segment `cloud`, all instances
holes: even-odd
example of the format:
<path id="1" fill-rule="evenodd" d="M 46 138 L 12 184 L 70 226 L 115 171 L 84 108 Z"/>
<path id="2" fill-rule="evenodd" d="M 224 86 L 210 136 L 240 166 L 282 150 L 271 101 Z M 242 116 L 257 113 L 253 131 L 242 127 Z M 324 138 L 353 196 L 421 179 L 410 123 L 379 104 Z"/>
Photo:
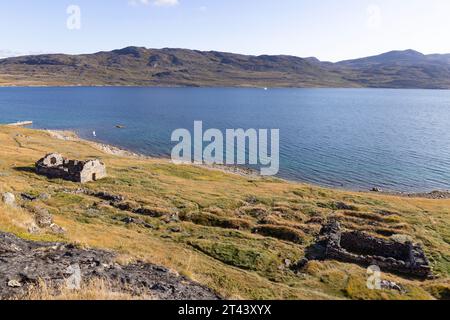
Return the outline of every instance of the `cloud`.
<path id="1" fill-rule="evenodd" d="M 369 6 L 368 6 L 366 10 L 367 14 L 367 27 L 371 30 L 377 30 L 381 28 L 382 22 L 382 11 L 380 7 L 377 5 L 373 4 Z"/>
<path id="2" fill-rule="evenodd" d="M 25 52 L 9 50 L 4 50 L 0 49 L 0 59 L 4 59 L 5 58 L 22 56 L 29 55 L 36 55 L 43 54 L 46 52 L 36 51 L 31 51 Z"/>
<path id="3" fill-rule="evenodd" d="M 161 7 L 164 6 L 166 7 L 175 6 L 179 4 L 179 0 L 130 0 L 128 1 L 129 5 L 134 6 L 144 5 L 147 6 L 151 4 Z"/>
<path id="4" fill-rule="evenodd" d="M 157 6 L 175 6 L 179 4 L 179 1 L 177 0 L 155 0 L 153 3 Z M 149 0 L 145 0 L 147 1 Z"/>

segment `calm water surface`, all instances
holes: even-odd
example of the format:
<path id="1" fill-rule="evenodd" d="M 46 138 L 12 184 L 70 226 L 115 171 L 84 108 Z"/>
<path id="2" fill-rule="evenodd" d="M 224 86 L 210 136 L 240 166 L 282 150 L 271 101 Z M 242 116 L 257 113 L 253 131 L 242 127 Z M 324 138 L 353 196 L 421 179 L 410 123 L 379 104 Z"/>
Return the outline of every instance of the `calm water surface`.
<path id="1" fill-rule="evenodd" d="M 22 120 L 34 120 L 34 128 L 69 129 L 75 130 L 82 137 L 116 145 L 138 152 L 156 156 L 168 156 L 174 144 L 170 140 L 171 132 L 178 128 L 192 129 L 194 120 L 202 120 L 205 128 L 280 128 L 280 177 L 314 183 L 326 186 L 354 189 L 369 189 L 375 186 L 394 191 L 429 191 L 437 189 L 450 189 L 450 91 L 413 90 L 351 89 L 271 89 L 267 91 L 259 89 L 203 88 L 0 88 L 0 124 Z M 126 125 L 125 129 L 115 129 L 116 124 Z M 97 139 L 92 136 L 93 130 L 97 135 Z"/>

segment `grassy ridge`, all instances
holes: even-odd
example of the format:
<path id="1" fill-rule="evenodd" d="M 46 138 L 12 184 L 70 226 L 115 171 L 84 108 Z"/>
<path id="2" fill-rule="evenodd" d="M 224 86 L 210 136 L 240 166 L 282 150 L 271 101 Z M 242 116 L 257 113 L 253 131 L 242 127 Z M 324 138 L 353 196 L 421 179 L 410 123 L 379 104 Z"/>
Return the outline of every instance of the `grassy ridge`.
<path id="1" fill-rule="evenodd" d="M 116 250 L 122 263 L 138 259 L 167 266 L 214 289 L 227 298 L 270 299 L 429 299 L 449 297 L 450 253 L 450 200 L 413 199 L 373 194 L 338 191 L 273 179 L 247 177 L 191 166 L 176 166 L 165 160 L 113 156 L 100 151 L 88 142 L 72 142 L 53 139 L 46 132 L 0 126 L 0 192 L 40 194 L 47 193 L 52 197 L 45 200 L 37 200 L 28 205 L 45 207 L 54 215 L 56 223 L 67 229 L 66 235 L 60 236 L 45 233 L 30 235 L 27 230 L 31 222 L 31 214 L 24 208 L 13 209 L 0 205 L 0 229 L 31 239 L 75 242 L 84 246 Z M 387 274 L 382 276 L 403 285 L 407 290 L 406 295 L 392 290 L 372 291 L 366 288 L 366 270 L 358 266 L 331 261 L 308 263 L 303 274 L 296 274 L 285 266 L 302 258 L 305 250 L 314 240 L 322 222 L 331 217 L 338 218 L 345 228 L 365 231 L 378 236 L 408 236 L 423 244 L 438 279 L 423 282 Z M 95 197 L 71 192 L 79 188 L 79 184 L 58 180 L 50 180 L 33 174 L 33 163 L 45 154 L 54 150 L 72 158 L 101 157 L 107 164 L 110 177 L 106 179 L 85 185 L 90 190 L 108 192 L 125 196 L 128 207 L 142 207 L 155 214 L 144 216 L 121 210 Z M 151 228 L 121 222 L 125 216 L 143 219 Z M 345 210 L 340 210 L 342 202 L 346 204 Z"/>

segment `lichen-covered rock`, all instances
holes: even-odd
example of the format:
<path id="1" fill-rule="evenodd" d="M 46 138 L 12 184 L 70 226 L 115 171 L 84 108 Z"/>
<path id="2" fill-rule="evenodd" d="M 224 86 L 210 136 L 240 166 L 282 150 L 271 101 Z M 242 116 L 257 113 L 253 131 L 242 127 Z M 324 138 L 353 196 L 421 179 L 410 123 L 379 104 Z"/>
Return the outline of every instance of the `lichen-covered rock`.
<path id="1" fill-rule="evenodd" d="M 137 296 L 146 295 L 162 300 L 211 300 L 220 298 L 211 290 L 165 268 L 151 264 L 139 262 L 128 265 L 120 265 L 114 262 L 115 255 L 111 252 L 96 250 L 89 250 L 81 249 L 69 244 L 26 241 L 7 233 L 0 233 L 0 299 L 11 299 L 27 293 L 28 287 L 37 284 L 39 280 L 44 279 L 51 285 L 65 285 L 71 274 L 67 274 L 68 269 L 79 270 L 81 282 L 88 282 L 94 279 L 102 279 L 106 281 L 115 289 L 130 293 Z"/>
<path id="2" fill-rule="evenodd" d="M 3 203 L 4 203 L 8 206 L 13 207 L 17 204 L 16 203 L 15 195 L 9 192 L 7 192 L 2 194 L 2 199 Z"/>
<path id="3" fill-rule="evenodd" d="M 52 216 L 47 209 L 39 207 L 36 207 L 32 209 L 32 210 L 36 224 L 41 228 L 48 228 L 52 226 L 53 224 L 53 218 Z"/>
<path id="4" fill-rule="evenodd" d="M 62 235 L 66 233 L 66 230 L 58 225 L 54 223 L 52 223 L 49 228 L 51 232 L 58 235 Z"/>

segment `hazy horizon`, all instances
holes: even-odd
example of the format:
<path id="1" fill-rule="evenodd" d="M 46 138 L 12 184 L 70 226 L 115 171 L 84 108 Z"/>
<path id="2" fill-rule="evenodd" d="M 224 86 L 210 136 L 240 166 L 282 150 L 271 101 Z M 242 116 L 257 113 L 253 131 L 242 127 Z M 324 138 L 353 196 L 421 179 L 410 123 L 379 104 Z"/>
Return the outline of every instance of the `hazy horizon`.
<path id="1" fill-rule="evenodd" d="M 149 48 L 182 48 L 208 51 L 212 50 L 252 55 L 289 55 L 301 57 L 315 57 L 323 61 L 338 61 L 374 55 L 393 50 L 413 49 L 425 54 L 450 53 L 450 44 L 445 40 L 450 29 L 450 20 L 445 16 L 450 10 L 450 2 L 443 0 L 414 0 L 410 1 L 366 0 L 323 1 L 319 4 L 310 0 L 287 0 L 279 1 L 267 0 L 225 1 L 189 0 L 116 0 L 112 1 L 64 0 L 57 3 L 49 0 L 33 1 L 0 3 L 0 34 L 2 41 L 0 48 L 0 57 L 45 53 L 58 53 L 75 54 L 108 51 L 129 46 L 141 46 Z M 79 26 L 71 29 L 67 27 L 68 20 L 78 15 Z"/>

